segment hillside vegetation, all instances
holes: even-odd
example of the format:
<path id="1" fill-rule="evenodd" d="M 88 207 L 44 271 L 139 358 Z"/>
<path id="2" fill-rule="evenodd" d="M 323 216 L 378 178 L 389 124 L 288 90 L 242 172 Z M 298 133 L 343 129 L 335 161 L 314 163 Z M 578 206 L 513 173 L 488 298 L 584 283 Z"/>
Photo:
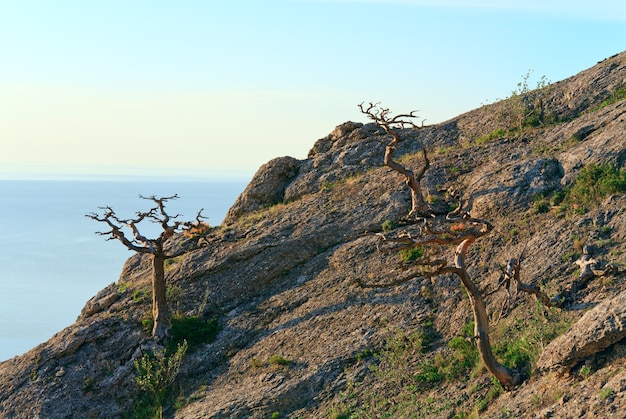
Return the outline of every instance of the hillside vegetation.
<path id="1" fill-rule="evenodd" d="M 468 271 L 486 303 L 493 352 L 500 363 L 523 374 L 523 384 L 507 390 L 484 369 L 477 352 L 469 299 L 455 275 L 418 276 L 412 274 L 423 253 L 380 252 L 379 234 L 417 235 L 420 224 L 406 222 L 412 199 L 401 175 L 382 164 L 388 135 L 378 125 L 345 122 L 314 144 L 306 160 L 282 156 L 262 166 L 228 213 L 223 225 L 175 237 L 171 249 L 195 249 L 166 263 L 167 296 L 173 316 L 170 343 L 162 348 L 150 338 L 150 262 L 146 254 L 129 257 L 119 278 L 89 301 L 75 323 L 25 354 L 0 364 L 0 418 L 174 417 L 179 418 L 441 418 L 620 417 L 626 409 L 626 226 L 626 53 L 617 54 L 566 80 L 520 91 L 508 99 L 476 109 L 442 124 L 401 130 L 396 154 L 404 166 L 416 171 L 422 167 L 425 148 L 431 164 L 421 180 L 425 202 L 441 214 L 454 209 L 460 194 L 471 216 L 489 221 L 494 229 L 471 245 L 467 259 Z M 542 290 L 554 303 L 547 306 L 528 292 L 512 295 L 503 276 L 509 259 L 522 257 L 519 281 Z M 453 264 L 454 248 L 434 248 L 434 256 Z M 404 277 L 397 286 L 383 286 Z"/>

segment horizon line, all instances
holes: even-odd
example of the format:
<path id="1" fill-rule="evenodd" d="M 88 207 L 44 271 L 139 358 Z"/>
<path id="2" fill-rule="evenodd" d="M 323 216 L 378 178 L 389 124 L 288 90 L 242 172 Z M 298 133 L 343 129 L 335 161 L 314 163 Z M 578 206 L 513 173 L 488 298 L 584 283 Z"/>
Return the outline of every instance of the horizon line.
<path id="1" fill-rule="evenodd" d="M 530 12 L 550 14 L 555 14 L 559 17 L 622 22 L 626 21 L 626 9 L 621 1 L 610 0 L 596 2 L 591 7 L 587 1 L 556 0 L 552 2 L 546 2 L 542 0 L 529 0 L 525 2 L 503 2 L 499 0 L 381 0 L 304 0 L 306 2 L 329 3 L 366 3 L 387 5 L 391 4 L 411 6 L 421 6 L 445 9 L 472 10 L 487 10 L 507 12 Z M 302 0 L 291 0 L 297 2 Z"/>

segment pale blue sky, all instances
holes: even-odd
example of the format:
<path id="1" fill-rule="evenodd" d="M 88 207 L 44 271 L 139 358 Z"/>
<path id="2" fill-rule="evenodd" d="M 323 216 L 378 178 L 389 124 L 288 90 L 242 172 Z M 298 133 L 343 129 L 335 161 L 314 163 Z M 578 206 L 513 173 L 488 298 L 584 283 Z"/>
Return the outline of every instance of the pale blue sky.
<path id="1" fill-rule="evenodd" d="M 529 69 L 533 69 L 532 85 L 542 74 L 554 82 L 570 76 L 626 48 L 626 1 L 534 0 L 394 0 L 272 0 L 168 1 L 0 0 L 0 177 L 56 176 L 69 173 L 96 174 L 249 175 L 270 158 L 285 155 L 304 158 L 315 141 L 346 120 L 365 121 L 356 108 L 361 101 L 379 101 L 399 113 L 417 109 L 427 124 L 439 122 L 509 94 Z"/>

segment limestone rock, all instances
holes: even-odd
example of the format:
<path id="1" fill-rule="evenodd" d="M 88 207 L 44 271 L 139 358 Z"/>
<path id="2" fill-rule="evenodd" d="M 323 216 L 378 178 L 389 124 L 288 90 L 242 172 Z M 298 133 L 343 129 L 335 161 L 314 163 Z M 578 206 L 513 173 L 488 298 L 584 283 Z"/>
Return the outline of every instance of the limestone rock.
<path id="1" fill-rule="evenodd" d="M 276 158 L 265 164 L 259 169 L 253 177 L 250 183 L 238 198 L 228 212 L 224 222 L 229 224 L 242 215 L 259 209 L 263 207 L 272 205 L 283 202 L 286 187 L 291 182 L 298 172 L 300 165 L 300 161 L 292 157 L 287 156 Z"/>
<path id="2" fill-rule="evenodd" d="M 109 286 L 100 291 L 86 303 L 79 316 L 78 319 L 83 319 L 97 313 L 109 308 L 113 303 L 120 299 L 121 294 L 117 292 L 115 283 L 111 283 Z"/>
<path id="3" fill-rule="evenodd" d="M 594 355 L 626 337 L 626 292 L 622 292 L 617 297 L 603 302 L 587 312 L 580 320 L 571 327 L 569 331 L 553 340 L 545 349 L 538 360 L 537 367 L 543 370 L 555 370 L 561 372 L 567 371 L 586 358 Z"/>
<path id="4" fill-rule="evenodd" d="M 554 159 L 538 158 L 524 161 L 515 161 L 508 164 L 502 164 L 501 161 L 495 159 L 480 170 L 476 170 L 469 182 L 472 186 L 473 191 L 480 190 L 480 192 L 470 193 L 473 198 L 472 215 L 482 217 L 494 210 L 502 207 L 505 200 L 507 207 L 511 197 L 514 203 L 521 206 L 529 204 L 536 195 L 559 187 L 562 171 L 558 161 Z"/>

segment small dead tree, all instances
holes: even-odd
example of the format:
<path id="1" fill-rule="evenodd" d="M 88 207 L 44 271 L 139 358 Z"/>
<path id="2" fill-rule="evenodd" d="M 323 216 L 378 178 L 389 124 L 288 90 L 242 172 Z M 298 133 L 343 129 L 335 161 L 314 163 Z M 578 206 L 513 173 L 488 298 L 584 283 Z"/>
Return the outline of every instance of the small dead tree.
<path id="1" fill-rule="evenodd" d="M 158 198 L 154 196 L 146 197 L 140 195 L 140 198 L 152 201 L 157 205 L 145 212 L 137 212 L 135 218 L 129 219 L 119 218 L 111 207 L 100 207 L 102 214 L 94 213 L 87 214 L 86 217 L 105 224 L 109 227 L 109 231 L 96 233 L 100 235 L 108 236 L 107 240 L 118 240 L 130 250 L 140 253 L 150 254 L 152 258 L 152 304 L 153 322 L 152 336 L 162 343 L 167 338 L 170 324 L 170 316 L 166 298 L 166 286 L 164 265 L 166 259 L 175 258 L 192 250 L 190 249 L 182 249 L 170 254 L 166 246 L 167 241 L 177 232 L 184 231 L 206 225 L 202 220 L 206 217 L 201 216 L 202 208 L 197 214 L 195 222 L 172 221 L 181 215 L 170 216 L 165 209 L 166 202 L 178 198 L 178 195 Z M 141 234 L 138 228 L 138 224 L 145 220 L 159 224 L 163 231 L 156 238 L 150 239 Z"/>
<path id="2" fill-rule="evenodd" d="M 399 144 L 402 140 L 398 132 L 399 129 L 412 128 L 418 129 L 422 127 L 415 124 L 413 121 L 417 116 L 414 110 L 408 114 L 400 114 L 392 117 L 389 109 L 381 107 L 371 102 L 367 105 L 359 104 L 359 110 L 380 127 L 391 137 L 391 141 L 385 143 L 384 164 L 393 170 L 404 176 L 406 185 L 410 188 L 412 204 L 408 217 L 413 218 L 420 216 L 428 216 L 432 215 L 432 210 L 424 200 L 420 182 L 425 173 L 428 169 L 430 164 L 427 154 L 426 149 L 422 150 L 424 165 L 417 173 L 415 173 L 394 159 L 393 154 Z"/>
<path id="3" fill-rule="evenodd" d="M 520 278 L 521 263 L 524 260 L 525 247 L 518 258 L 511 258 L 503 272 L 503 276 L 498 288 L 504 284 L 507 294 L 501 312 L 500 316 L 507 315 L 512 310 L 515 305 L 519 292 L 524 292 L 533 295 L 537 300 L 541 302 L 544 307 L 562 307 L 565 301 L 558 295 L 551 298 L 538 286 L 522 282 Z"/>

